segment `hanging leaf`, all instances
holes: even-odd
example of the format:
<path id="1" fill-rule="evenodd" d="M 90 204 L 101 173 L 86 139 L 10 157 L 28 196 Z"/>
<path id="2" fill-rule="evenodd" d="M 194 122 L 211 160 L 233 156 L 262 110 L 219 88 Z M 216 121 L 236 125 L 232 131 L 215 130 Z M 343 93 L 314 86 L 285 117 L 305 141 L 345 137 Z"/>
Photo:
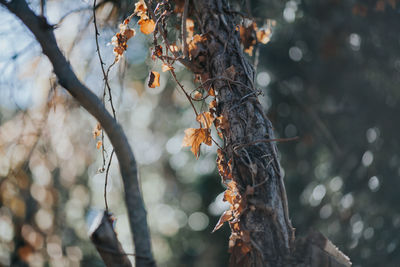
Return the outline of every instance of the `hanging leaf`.
<path id="1" fill-rule="evenodd" d="M 155 29 L 155 22 L 151 19 L 147 18 L 147 16 L 144 17 L 146 18 L 142 17 L 138 22 L 138 23 L 140 26 L 140 31 L 145 34 L 151 34 Z"/>
<path id="2" fill-rule="evenodd" d="M 217 223 L 212 232 L 213 233 L 222 227 L 225 222 L 230 220 L 233 219 L 232 211 L 230 210 L 228 210 L 224 212 L 221 216 Z"/>
<path id="3" fill-rule="evenodd" d="M 198 128 L 200 129 L 190 128 L 185 130 L 185 137 L 184 137 L 182 145 L 183 147 L 190 146 L 192 147 L 191 150 L 194 155 L 195 155 L 197 159 L 200 153 L 200 147 L 201 143 L 203 143 L 210 146 L 212 144 L 211 140 L 211 136 L 209 130 L 210 129 Z"/>
<path id="4" fill-rule="evenodd" d="M 213 116 L 210 112 L 204 112 L 200 114 L 196 117 L 196 120 L 202 124 L 204 128 L 210 128 L 215 118 Z"/>
<path id="5" fill-rule="evenodd" d="M 160 81 L 160 75 L 159 73 L 155 71 L 151 71 L 149 75 L 148 85 L 150 88 L 154 88 L 160 86 L 159 79 Z"/>
<path id="6" fill-rule="evenodd" d="M 171 66 L 164 63 L 162 65 L 162 71 L 164 72 L 175 69 Z"/>
<path id="7" fill-rule="evenodd" d="M 96 146 L 97 149 L 100 149 L 102 145 L 102 141 L 97 141 Z"/>
<path id="8" fill-rule="evenodd" d="M 266 44 L 270 41 L 271 33 L 272 35 L 271 29 L 267 28 L 269 29 L 262 29 L 258 30 L 256 34 L 257 38 L 257 40 L 261 43 Z"/>
<path id="9" fill-rule="evenodd" d="M 100 123 L 97 123 L 97 124 L 94 129 L 92 133 L 93 134 L 93 138 L 96 139 L 96 137 L 100 136 L 101 132 L 101 127 Z"/>
<path id="10" fill-rule="evenodd" d="M 134 12 L 137 16 L 141 16 L 147 12 L 147 7 L 143 0 L 138 1 L 140 2 L 135 3 L 135 8 Z"/>
<path id="11" fill-rule="evenodd" d="M 217 128 L 224 129 L 228 129 L 229 125 L 229 123 L 227 119 L 223 116 L 222 115 L 218 117 L 217 117 L 215 121 L 215 124 Z"/>

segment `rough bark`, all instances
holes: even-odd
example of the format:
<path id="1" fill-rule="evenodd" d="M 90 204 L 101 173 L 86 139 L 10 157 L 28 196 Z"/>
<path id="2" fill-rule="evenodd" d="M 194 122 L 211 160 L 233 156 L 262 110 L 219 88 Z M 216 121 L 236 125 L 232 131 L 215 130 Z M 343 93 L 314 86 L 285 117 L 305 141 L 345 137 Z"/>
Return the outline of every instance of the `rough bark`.
<path id="1" fill-rule="evenodd" d="M 32 11 L 24 0 L 18 0 L 10 1 L 0 0 L 1 4 L 18 17 L 33 34 L 41 46 L 44 54 L 49 58 L 59 82 L 79 103 L 84 108 L 98 120 L 108 136 L 115 150 L 119 163 L 120 169 L 125 191 L 125 199 L 131 231 L 133 235 L 133 241 L 135 245 L 136 262 L 136 266 L 155 266 L 155 262 L 152 254 L 150 234 L 147 224 L 146 213 L 138 182 L 138 172 L 135 158 L 126 136 L 122 128 L 110 114 L 106 109 L 98 97 L 94 94 L 83 84 L 79 80 L 73 71 L 71 66 L 58 47 L 54 34 L 52 26 L 48 24 L 45 18 L 38 16 Z"/>
<path id="2" fill-rule="evenodd" d="M 294 229 L 291 225 L 288 212 L 288 207 L 285 189 L 277 154 L 276 143 L 268 141 L 274 138 L 272 125 L 264 113 L 262 107 L 257 99 L 258 91 L 254 86 L 254 68 L 244 57 L 239 41 L 239 34 L 236 28 L 233 14 L 228 12 L 229 6 L 226 0 L 204 0 L 194 1 L 195 9 L 199 19 L 201 32 L 207 40 L 196 57 L 192 58 L 192 63 L 198 66 L 203 66 L 202 76 L 213 81 L 213 88 L 217 92 L 218 114 L 224 116 L 229 121 L 229 127 L 223 131 L 225 144 L 224 153 L 227 161 L 232 159 L 232 169 L 233 179 L 239 186 L 242 197 L 246 199 L 247 206 L 240 218 L 240 229 L 250 233 L 251 250 L 244 256 L 240 249 L 240 244 L 236 243 L 231 249 L 230 266 L 255 266 L 259 267 L 284 266 L 316 266 L 312 260 L 317 251 L 308 238 L 295 249 Z M 245 192 L 248 187 L 254 188 L 254 193 L 250 194 Z M 295 254 L 299 250 L 303 250 L 304 254 Z"/>

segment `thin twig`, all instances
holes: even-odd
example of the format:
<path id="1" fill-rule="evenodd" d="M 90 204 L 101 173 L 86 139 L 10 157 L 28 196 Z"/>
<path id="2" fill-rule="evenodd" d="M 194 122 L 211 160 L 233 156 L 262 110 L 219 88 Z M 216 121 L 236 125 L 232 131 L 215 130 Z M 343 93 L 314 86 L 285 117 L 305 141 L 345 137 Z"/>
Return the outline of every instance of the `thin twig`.
<path id="1" fill-rule="evenodd" d="M 111 153 L 107 168 L 105 177 L 104 194 L 104 196 L 105 206 L 107 213 L 109 209 L 108 210 L 107 194 L 106 190 L 107 188 L 109 172 L 112 160 L 114 153 L 114 148 Z"/>

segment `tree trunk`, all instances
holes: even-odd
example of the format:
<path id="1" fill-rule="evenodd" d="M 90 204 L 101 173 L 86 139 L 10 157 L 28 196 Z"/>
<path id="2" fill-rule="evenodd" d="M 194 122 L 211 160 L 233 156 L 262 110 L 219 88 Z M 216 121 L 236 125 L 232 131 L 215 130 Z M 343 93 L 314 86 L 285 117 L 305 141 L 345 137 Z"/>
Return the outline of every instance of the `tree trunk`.
<path id="1" fill-rule="evenodd" d="M 200 25 L 202 35 L 206 40 L 200 53 L 191 56 L 193 63 L 198 66 L 203 66 L 204 73 L 200 73 L 204 80 L 213 81 L 213 87 L 217 95 L 217 116 L 224 116 L 230 125 L 223 130 L 225 145 L 222 153 L 226 162 L 231 161 L 231 167 L 232 179 L 236 182 L 242 199 L 245 203 L 245 207 L 241 213 L 239 221 L 239 229 L 230 229 L 239 233 L 240 237 L 230 241 L 230 266 L 301 266 L 318 266 L 311 264 L 311 253 L 316 250 L 309 249 L 309 238 L 299 244 L 299 249 L 295 250 L 294 230 L 289 219 L 286 194 L 277 154 L 276 144 L 270 140 L 274 138 L 271 122 L 265 115 L 257 97 L 259 92 L 254 86 L 254 68 L 244 57 L 239 41 L 239 36 L 233 14 L 229 12 L 229 4 L 224 0 L 205 0 L 201 1 L 193 1 Z M 244 242 L 250 245 L 250 249 L 244 249 Z"/>

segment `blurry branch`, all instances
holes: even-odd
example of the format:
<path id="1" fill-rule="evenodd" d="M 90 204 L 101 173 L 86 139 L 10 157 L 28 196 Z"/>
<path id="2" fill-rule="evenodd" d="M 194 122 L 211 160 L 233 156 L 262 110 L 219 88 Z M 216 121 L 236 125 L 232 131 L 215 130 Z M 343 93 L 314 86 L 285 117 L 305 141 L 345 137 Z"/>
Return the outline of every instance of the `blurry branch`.
<path id="1" fill-rule="evenodd" d="M 107 267 L 132 267 L 131 263 L 123 249 L 117 237 L 112 225 L 112 220 L 110 215 L 105 211 L 98 215 L 90 226 L 89 233 L 90 238 L 92 241 Z"/>
<path id="2" fill-rule="evenodd" d="M 147 224 L 146 213 L 138 182 L 138 172 L 135 158 L 126 136 L 122 128 L 106 109 L 99 98 L 80 82 L 73 71 L 71 66 L 58 47 L 54 34 L 52 26 L 48 24 L 45 18 L 37 16 L 29 7 L 24 0 L 14 0 L 10 2 L 4 0 L 0 0 L 0 4 L 6 7 L 9 11 L 17 16 L 30 30 L 34 35 L 40 44 L 44 53 L 50 60 L 60 83 L 80 104 L 84 108 L 98 120 L 103 128 L 106 132 L 113 146 L 120 165 L 120 169 L 125 191 L 125 200 L 128 212 L 128 216 L 131 230 L 133 234 L 133 241 L 135 246 L 136 262 L 136 266 L 156 266 L 152 253 L 150 235 Z"/>

